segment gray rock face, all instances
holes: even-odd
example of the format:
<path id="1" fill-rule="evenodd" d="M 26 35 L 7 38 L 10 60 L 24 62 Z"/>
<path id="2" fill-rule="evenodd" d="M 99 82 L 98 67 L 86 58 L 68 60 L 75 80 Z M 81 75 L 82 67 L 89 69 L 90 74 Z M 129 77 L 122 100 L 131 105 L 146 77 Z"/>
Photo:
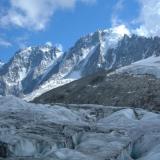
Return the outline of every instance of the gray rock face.
<path id="1" fill-rule="evenodd" d="M 47 105 L 40 105 L 30 104 L 13 97 L 0 97 L 0 141 L 0 153 L 4 152 L 7 160 L 59 160 L 102 160 L 134 160 L 132 159 L 141 160 L 159 160 L 160 156 L 160 117 L 158 113 L 154 113 L 140 109 L 133 109 L 117 107 L 112 107 L 93 105 L 55 105 L 51 106 Z M 3 159 L 3 154 L 0 154 L 0 159 Z"/>

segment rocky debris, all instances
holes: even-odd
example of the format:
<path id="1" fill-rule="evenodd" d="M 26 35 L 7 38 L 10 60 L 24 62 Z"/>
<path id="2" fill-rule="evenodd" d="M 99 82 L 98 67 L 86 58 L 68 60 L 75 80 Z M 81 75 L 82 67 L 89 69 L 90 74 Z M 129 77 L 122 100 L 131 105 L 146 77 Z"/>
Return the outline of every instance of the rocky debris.
<path id="1" fill-rule="evenodd" d="M 50 104 L 54 103 L 79 104 L 98 104 L 110 106 L 120 106 L 139 107 L 149 109 L 159 110 L 160 102 L 160 80 L 155 77 L 151 75 L 142 75 L 118 74 L 108 75 L 107 72 L 100 72 L 93 75 L 79 80 L 58 88 L 52 90 L 42 95 L 34 100 L 33 102 L 38 103 Z"/>

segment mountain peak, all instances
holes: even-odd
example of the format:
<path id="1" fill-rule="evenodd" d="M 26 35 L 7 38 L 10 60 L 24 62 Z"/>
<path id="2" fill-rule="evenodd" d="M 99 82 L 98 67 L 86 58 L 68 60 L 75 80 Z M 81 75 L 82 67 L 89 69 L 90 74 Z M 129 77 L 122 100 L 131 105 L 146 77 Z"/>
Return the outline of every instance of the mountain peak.
<path id="1" fill-rule="evenodd" d="M 17 59 L 17 56 L 20 57 L 24 58 L 29 57 L 27 58 L 38 55 L 41 57 L 49 57 L 53 58 L 51 59 L 58 58 L 62 55 L 63 52 L 62 47 L 63 49 L 62 44 L 60 48 L 60 45 L 53 45 L 49 42 L 47 42 L 43 45 L 33 46 L 29 46 L 20 50 L 17 52 L 16 53 L 14 57 L 15 58 Z"/>
<path id="2" fill-rule="evenodd" d="M 60 59 L 62 54 L 60 50 L 54 47 L 47 45 L 42 45 L 40 46 L 35 46 L 31 47 L 31 46 L 25 48 L 17 52 L 16 53 L 14 57 L 7 63 L 6 63 L 4 67 L 1 68 L 1 76 L 5 82 L 6 85 L 5 88 L 7 88 L 7 92 L 11 92 L 9 93 L 0 93 L 1 94 L 3 95 L 8 94 L 12 94 L 17 95 L 25 93 L 30 93 L 40 82 L 44 76 L 46 73 L 47 75 L 48 70 L 52 65 L 56 65 L 58 60 Z M 0 82 L 0 83 L 4 83 L 4 82 Z"/>

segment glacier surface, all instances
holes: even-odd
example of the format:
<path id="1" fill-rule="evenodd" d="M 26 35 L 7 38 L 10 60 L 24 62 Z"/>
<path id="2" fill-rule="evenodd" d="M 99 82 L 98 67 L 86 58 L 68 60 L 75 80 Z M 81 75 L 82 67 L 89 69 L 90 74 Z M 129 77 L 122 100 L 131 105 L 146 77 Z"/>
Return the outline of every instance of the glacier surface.
<path id="1" fill-rule="evenodd" d="M 122 67 L 119 69 L 118 69 L 112 73 L 110 74 L 117 73 L 127 73 L 135 75 L 142 75 L 146 74 L 156 76 L 154 77 L 160 78 L 160 56 L 156 56 L 154 55 L 148 58 L 144 59 L 143 59 L 139 61 L 135 62 L 130 65 L 123 67 Z"/>
<path id="2" fill-rule="evenodd" d="M 149 160 L 160 160 L 160 117 L 159 113 L 155 112 L 146 111 L 142 109 L 134 108 L 104 106 L 92 105 L 62 105 L 64 104 L 50 105 L 32 104 L 11 96 L 6 97 L 0 97 L 0 159 L 15 160 L 83 160 Z"/>

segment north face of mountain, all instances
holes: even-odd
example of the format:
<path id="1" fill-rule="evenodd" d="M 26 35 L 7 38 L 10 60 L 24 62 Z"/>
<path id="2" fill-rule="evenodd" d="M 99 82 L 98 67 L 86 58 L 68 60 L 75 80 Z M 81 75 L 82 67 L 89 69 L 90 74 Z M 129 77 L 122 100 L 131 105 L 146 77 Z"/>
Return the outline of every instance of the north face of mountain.
<path id="1" fill-rule="evenodd" d="M 0 72 L 0 83 L 1 89 L 0 94 L 3 95 L 12 94 L 18 96 L 32 92 L 36 86 L 38 86 L 43 80 L 44 76 L 47 72 L 49 67 L 51 67 L 57 63 L 57 62 L 61 57 L 60 55 L 61 51 L 56 48 L 46 45 L 42 46 L 32 47 L 29 47 L 23 50 L 18 51 L 10 61 L 1 67 Z"/>

